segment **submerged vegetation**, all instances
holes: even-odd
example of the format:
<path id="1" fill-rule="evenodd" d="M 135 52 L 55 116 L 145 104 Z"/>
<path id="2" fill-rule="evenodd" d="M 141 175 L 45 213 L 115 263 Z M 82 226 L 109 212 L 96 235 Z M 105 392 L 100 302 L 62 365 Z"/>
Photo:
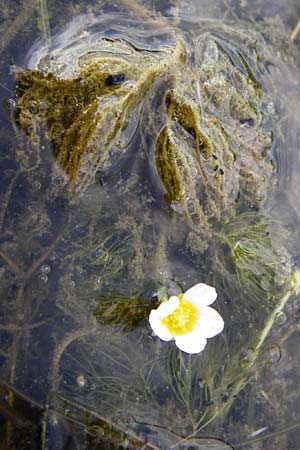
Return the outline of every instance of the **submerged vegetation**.
<path id="1" fill-rule="evenodd" d="M 121 2 L 128 15 L 90 13 L 74 19 L 61 34 L 51 37 L 46 2 L 41 2 L 45 46 L 40 42 L 28 53 L 28 68 L 12 67 L 17 84 L 8 105 L 14 142 L 4 136 L 6 152 L 0 159 L 5 169 L 1 183 L 0 227 L 1 293 L 7 299 L 0 306 L 0 374 L 9 393 L 0 405 L 8 424 L 0 433 L 12 449 L 16 445 L 13 424 L 28 424 L 18 409 L 22 396 L 38 407 L 42 418 L 38 432 L 43 450 L 56 438 L 64 449 L 63 436 L 68 432 L 75 449 L 84 441 L 87 448 L 175 450 L 192 449 L 228 449 L 232 446 L 208 435 L 227 437 L 235 425 L 234 412 L 248 421 L 240 435 L 246 436 L 260 426 L 264 409 L 257 418 L 240 392 L 280 357 L 281 347 L 297 327 L 297 317 L 288 306 L 299 292 L 298 251 L 293 244 L 296 232 L 287 213 L 284 218 L 278 205 L 286 153 L 291 152 L 286 129 L 289 109 L 276 70 L 285 74 L 285 65 L 275 51 L 274 42 L 286 39 L 284 33 L 275 37 L 274 25 L 264 21 L 255 27 L 242 20 L 235 24 L 210 20 L 199 23 L 185 17 L 155 16 L 133 0 Z M 218 295 L 214 306 L 224 320 L 224 331 L 215 339 L 208 339 L 204 352 L 188 355 L 177 348 L 174 341 L 163 343 L 152 333 L 148 315 L 170 297 L 183 298 L 181 294 L 199 282 L 215 287 Z M 295 46 L 284 52 L 287 62 L 299 55 Z"/>
<path id="2" fill-rule="evenodd" d="M 92 63 L 88 56 L 81 55 L 78 68 L 71 79 L 65 79 L 50 72 L 45 74 L 36 70 L 19 72 L 17 79 L 20 100 L 16 115 L 16 120 L 33 141 L 40 145 L 40 127 L 44 125 L 47 137 L 52 144 L 58 163 L 72 182 L 81 185 L 78 189 L 82 190 L 87 182 L 85 178 L 91 178 L 99 166 L 105 166 L 122 145 L 122 133 L 155 80 L 170 69 L 171 60 L 180 60 L 184 55 L 180 42 L 174 50 L 143 54 L 136 51 L 134 47 L 123 40 L 111 40 L 103 37 L 97 47 L 97 59 L 91 55 Z M 102 52 L 104 57 L 98 58 Z"/>

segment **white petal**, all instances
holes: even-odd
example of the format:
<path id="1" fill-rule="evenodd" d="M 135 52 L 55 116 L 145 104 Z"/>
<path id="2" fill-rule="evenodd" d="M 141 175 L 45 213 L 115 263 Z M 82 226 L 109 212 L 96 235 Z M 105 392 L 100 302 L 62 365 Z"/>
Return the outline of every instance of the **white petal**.
<path id="1" fill-rule="evenodd" d="M 194 286 L 188 290 L 184 293 L 184 298 L 190 301 L 198 307 L 205 306 L 207 306 L 211 304 L 216 300 L 217 296 L 217 294 L 215 288 L 210 286 L 203 283 L 199 283 Z"/>
<path id="2" fill-rule="evenodd" d="M 157 310 L 152 310 L 150 313 L 149 317 L 149 321 L 152 329 L 157 336 L 161 339 L 165 341 L 170 341 L 173 337 L 169 330 L 167 328 L 162 322 Z"/>
<path id="3" fill-rule="evenodd" d="M 179 306 L 180 302 L 177 296 L 171 296 L 168 301 L 166 301 L 162 302 L 156 310 L 158 315 L 161 319 L 173 313 L 174 310 Z"/>
<path id="4" fill-rule="evenodd" d="M 206 346 L 207 340 L 194 331 L 193 332 L 180 336 L 176 337 L 175 341 L 178 348 L 183 351 L 190 354 L 195 354 L 199 353 L 204 350 L 205 346 Z"/>
<path id="5" fill-rule="evenodd" d="M 199 318 L 196 327 L 199 331 L 200 335 L 206 338 L 211 338 L 222 332 L 224 326 L 224 322 L 222 318 L 218 312 L 211 307 L 207 306 L 199 309 Z"/>

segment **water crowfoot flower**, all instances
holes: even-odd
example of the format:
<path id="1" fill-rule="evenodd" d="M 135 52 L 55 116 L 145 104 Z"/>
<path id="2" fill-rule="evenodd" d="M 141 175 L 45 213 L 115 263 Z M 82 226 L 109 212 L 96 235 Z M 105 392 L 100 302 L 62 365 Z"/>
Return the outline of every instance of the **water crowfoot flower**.
<path id="1" fill-rule="evenodd" d="M 225 323 L 219 313 L 209 306 L 216 300 L 217 294 L 215 288 L 200 282 L 188 290 L 183 294 L 176 296 L 171 296 L 168 300 L 161 303 L 157 309 L 150 312 L 149 321 L 153 331 L 159 338 L 165 341 L 171 341 L 173 337 L 178 348 L 186 353 L 195 354 L 203 351 L 207 343 L 207 339 L 213 337 L 222 332 Z"/>

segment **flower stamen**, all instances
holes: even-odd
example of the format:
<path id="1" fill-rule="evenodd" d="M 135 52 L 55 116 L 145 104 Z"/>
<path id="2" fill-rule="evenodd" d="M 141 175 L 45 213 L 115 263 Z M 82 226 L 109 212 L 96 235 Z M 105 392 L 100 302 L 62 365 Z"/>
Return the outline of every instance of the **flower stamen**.
<path id="1" fill-rule="evenodd" d="M 179 297 L 180 302 L 179 306 L 169 315 L 161 319 L 162 322 L 174 336 L 178 336 L 183 335 L 189 332 L 193 331 L 196 324 L 199 316 L 197 307 L 193 303 L 186 299 L 182 296 Z"/>

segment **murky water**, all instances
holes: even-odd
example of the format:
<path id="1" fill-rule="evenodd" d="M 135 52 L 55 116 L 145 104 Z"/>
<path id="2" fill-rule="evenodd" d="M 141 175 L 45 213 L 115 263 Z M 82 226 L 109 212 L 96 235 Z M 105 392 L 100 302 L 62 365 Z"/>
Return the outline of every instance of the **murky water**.
<path id="1" fill-rule="evenodd" d="M 118 2 L 60 5 L 26 1 L 18 6 L 4 1 L 0 18 L 3 38 L 0 50 L 1 77 L 0 280 L 0 341 L 1 417 L 0 438 L 5 448 L 136 449 L 297 449 L 300 429 L 298 353 L 299 349 L 299 298 L 298 293 L 299 237 L 299 36 L 293 44 L 289 39 L 300 14 L 298 2 L 275 6 L 257 1 L 224 2 Z M 191 356 L 153 335 L 147 318 L 163 297 L 182 293 L 200 281 L 216 287 L 218 297 L 215 306 L 225 320 L 224 333 L 209 341 L 203 353 Z"/>

